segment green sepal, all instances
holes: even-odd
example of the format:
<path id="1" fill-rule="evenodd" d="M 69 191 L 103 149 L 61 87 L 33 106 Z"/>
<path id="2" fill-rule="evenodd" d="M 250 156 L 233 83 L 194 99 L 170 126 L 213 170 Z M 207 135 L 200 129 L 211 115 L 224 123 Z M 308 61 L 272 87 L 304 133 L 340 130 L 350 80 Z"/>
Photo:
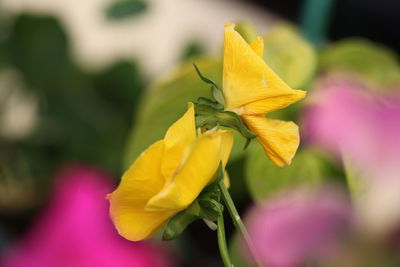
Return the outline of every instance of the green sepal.
<path id="1" fill-rule="evenodd" d="M 214 109 L 219 111 L 223 111 L 224 110 L 224 106 L 221 104 L 217 102 L 216 102 L 204 97 L 199 97 L 195 103 L 197 104 L 209 106 Z"/>
<path id="2" fill-rule="evenodd" d="M 172 240 L 179 236 L 185 230 L 187 226 L 196 220 L 200 218 L 199 217 L 188 212 L 186 211 L 188 210 L 183 210 L 170 219 L 167 224 L 163 233 L 162 240 L 167 241 Z"/>
<path id="3" fill-rule="evenodd" d="M 198 202 L 200 206 L 201 207 L 199 216 L 203 219 L 206 219 L 212 221 L 217 221 L 218 218 L 223 211 L 224 207 L 221 203 L 213 199 L 199 199 Z"/>
<path id="4" fill-rule="evenodd" d="M 206 83 L 211 84 L 211 91 L 212 95 L 217 102 L 223 106 L 225 105 L 225 102 L 224 97 L 221 90 L 217 84 L 213 81 L 202 74 L 196 64 L 193 63 L 193 65 L 200 79 Z"/>
<path id="5" fill-rule="evenodd" d="M 217 102 L 224 106 L 225 106 L 225 102 L 224 97 L 221 90 L 215 87 L 216 86 L 211 86 L 211 91 L 214 98 Z"/>
<path id="6" fill-rule="evenodd" d="M 229 111 L 224 111 L 219 108 L 218 103 L 204 98 L 200 98 L 195 102 L 196 124 L 197 127 L 204 127 L 207 129 L 211 129 L 217 126 L 222 126 L 234 129 L 238 131 L 241 135 L 247 139 L 252 139 L 257 136 L 249 130 L 237 114 L 233 112 Z"/>
<path id="7" fill-rule="evenodd" d="M 247 138 L 246 141 L 245 146 L 244 144 L 243 150 L 246 150 L 248 146 L 249 146 L 252 139 Z"/>
<path id="8" fill-rule="evenodd" d="M 195 63 L 193 63 L 193 65 L 197 73 L 201 80 L 205 82 L 206 83 L 210 84 L 218 89 L 219 89 L 218 85 L 213 81 L 210 79 L 206 77 L 201 73 L 199 69 Z"/>

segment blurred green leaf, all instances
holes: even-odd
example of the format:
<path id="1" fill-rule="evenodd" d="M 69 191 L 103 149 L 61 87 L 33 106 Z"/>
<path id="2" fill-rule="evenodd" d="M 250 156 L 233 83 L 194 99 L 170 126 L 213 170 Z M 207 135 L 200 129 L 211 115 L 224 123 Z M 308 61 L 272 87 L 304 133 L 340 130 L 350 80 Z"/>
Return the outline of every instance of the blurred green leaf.
<path id="1" fill-rule="evenodd" d="M 246 42 L 250 43 L 255 40 L 258 35 L 258 33 L 254 25 L 246 21 L 239 21 L 236 26 L 235 29 L 246 41 Z"/>
<path id="2" fill-rule="evenodd" d="M 40 114 L 38 127 L 33 135 L 18 146 L 26 155 L 32 167 L 34 175 L 45 177 L 50 174 L 65 161 L 77 161 L 100 165 L 116 174 L 120 174 L 121 160 L 124 149 L 125 143 L 132 120 L 132 114 L 144 85 L 143 77 L 137 65 L 132 62 L 120 62 L 99 73 L 86 73 L 77 66 L 70 57 L 69 44 L 65 33 L 59 22 L 53 18 L 23 15 L 16 18 L 5 43 L 11 65 L 19 71 L 27 85 L 40 100 Z"/>
<path id="3" fill-rule="evenodd" d="M 152 143 L 162 138 L 169 126 L 185 112 L 187 102 L 192 101 L 201 96 L 210 98 L 209 87 L 200 80 L 192 66 L 188 63 L 182 67 L 169 79 L 162 82 L 158 82 L 149 89 L 144 97 L 138 112 L 137 123 L 132 130 L 128 140 L 124 163 L 126 169 L 139 154 L 143 151 Z M 265 56 L 268 64 L 271 64 L 275 71 L 280 71 L 291 86 L 298 88 L 302 86 L 312 77 L 315 67 L 315 53 L 311 46 L 305 41 L 291 28 L 287 26 L 283 26 L 277 28 L 267 35 L 266 41 Z M 221 84 L 222 72 L 221 74 L 222 67 L 220 61 L 199 59 L 196 63 L 203 73 L 217 84 Z M 232 155 L 230 159 L 234 159 L 243 155 L 243 148 L 246 141 L 236 136 Z"/>
<path id="4" fill-rule="evenodd" d="M 230 240 L 229 245 L 229 249 L 231 257 L 232 262 L 235 267 L 248 267 L 251 265 L 250 264 L 246 257 L 246 251 L 245 253 L 244 243 L 241 239 L 240 233 L 236 232 L 235 232 Z"/>
<path id="5" fill-rule="evenodd" d="M 204 54 L 205 50 L 205 49 L 201 43 L 196 41 L 191 41 L 193 42 L 190 42 L 184 47 L 183 52 L 181 56 L 181 61 L 184 62 L 188 61 L 192 59 L 200 56 Z"/>
<path id="6" fill-rule="evenodd" d="M 325 176 L 327 176 L 324 162 L 317 153 L 309 149 L 305 149 L 299 150 L 289 166 L 282 168 L 275 166 L 267 156 L 260 145 L 254 142 L 250 148 L 247 154 L 245 169 L 245 177 L 250 194 L 255 200 L 260 201 L 269 196 L 286 188 L 297 185 L 304 186 L 313 186 L 318 185 Z"/>
<path id="7" fill-rule="evenodd" d="M 352 38 L 337 42 L 325 49 L 320 56 L 320 66 L 322 70 L 339 70 L 357 74 L 374 83 L 381 86 L 388 86 L 396 83 L 400 83 L 400 66 L 395 52 L 385 47 L 367 40 L 356 38 Z"/>
<path id="8" fill-rule="evenodd" d="M 187 103 L 191 101 L 193 102 L 201 96 L 211 98 L 211 93 L 209 89 L 209 85 L 205 84 L 198 76 L 191 63 L 186 63 L 180 69 L 167 79 L 156 82 L 152 87 L 148 89 L 140 104 L 137 114 L 137 118 L 136 123 L 132 129 L 128 141 L 125 155 L 124 164 L 125 168 L 130 165 L 135 158 L 154 142 L 163 138 L 165 133 L 169 126 L 183 115 L 187 108 Z M 222 76 L 221 72 L 222 68 L 220 62 L 209 59 L 197 59 L 196 63 L 205 75 L 218 83 Z"/>
<path id="9" fill-rule="evenodd" d="M 291 87 L 297 89 L 305 89 L 308 82 L 312 79 L 315 72 L 317 62 L 316 53 L 311 44 L 306 41 L 294 27 L 286 24 L 283 24 L 276 26 L 266 34 L 264 40 L 265 44 L 264 51 L 264 58 L 268 65 Z"/>
<path id="10" fill-rule="evenodd" d="M 148 2 L 143 0 L 119 0 L 112 2 L 106 9 L 106 17 L 112 20 L 120 20 L 134 17 L 144 12 L 148 9 Z"/>

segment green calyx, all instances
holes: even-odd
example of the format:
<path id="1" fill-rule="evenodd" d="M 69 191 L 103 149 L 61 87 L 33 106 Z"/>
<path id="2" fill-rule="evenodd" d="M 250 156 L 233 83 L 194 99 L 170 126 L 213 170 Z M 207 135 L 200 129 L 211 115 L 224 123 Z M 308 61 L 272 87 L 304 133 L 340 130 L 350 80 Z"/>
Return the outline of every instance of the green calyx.
<path id="1" fill-rule="evenodd" d="M 200 128 L 204 127 L 208 130 L 213 128 L 217 126 L 222 126 L 226 127 L 231 128 L 238 131 L 242 136 L 249 140 L 251 140 L 257 136 L 249 130 L 245 125 L 241 119 L 236 113 L 229 111 L 224 111 L 219 103 L 203 98 L 199 98 L 195 103 L 196 122 L 196 126 Z"/>
<path id="2" fill-rule="evenodd" d="M 240 116 L 233 112 L 224 110 L 225 101 L 222 92 L 219 87 L 215 82 L 208 78 L 203 75 L 195 64 L 193 64 L 195 69 L 201 80 L 208 84 L 211 84 L 211 88 L 214 101 L 203 97 L 198 98 L 195 103 L 196 123 L 196 128 L 205 128 L 209 130 L 217 126 L 222 126 L 226 127 L 231 128 L 238 131 L 247 141 L 244 148 L 246 148 L 252 139 L 257 136 L 249 130 L 245 125 L 241 119 Z"/>

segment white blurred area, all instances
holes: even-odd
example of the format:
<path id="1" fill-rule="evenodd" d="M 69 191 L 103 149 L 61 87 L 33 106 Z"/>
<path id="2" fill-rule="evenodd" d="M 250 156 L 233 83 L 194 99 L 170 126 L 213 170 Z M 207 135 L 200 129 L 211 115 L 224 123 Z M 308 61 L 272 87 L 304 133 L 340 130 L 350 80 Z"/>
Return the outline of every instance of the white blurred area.
<path id="1" fill-rule="evenodd" d="M 122 58 L 136 58 L 149 76 L 157 76 L 169 70 L 176 64 L 183 49 L 190 41 L 198 41 L 209 51 L 217 55 L 221 50 L 224 23 L 245 20 L 250 22 L 264 33 L 274 20 L 273 16 L 243 1 L 225 0 L 147 0 L 150 6 L 146 12 L 132 18 L 121 21 L 108 21 L 104 15 L 104 9 L 115 0 L 3 0 L 2 4 L 5 11 L 13 13 L 27 12 L 37 14 L 46 14 L 55 15 L 64 25 L 71 41 L 74 59 L 85 68 L 93 70 L 100 69 Z"/>
<path id="2" fill-rule="evenodd" d="M 37 123 L 38 105 L 38 99 L 26 89 L 17 71 L 11 70 L 7 70 L 0 73 L 0 138 L 4 138 L 10 140 L 16 140 L 24 138 L 30 134 L 34 129 Z"/>

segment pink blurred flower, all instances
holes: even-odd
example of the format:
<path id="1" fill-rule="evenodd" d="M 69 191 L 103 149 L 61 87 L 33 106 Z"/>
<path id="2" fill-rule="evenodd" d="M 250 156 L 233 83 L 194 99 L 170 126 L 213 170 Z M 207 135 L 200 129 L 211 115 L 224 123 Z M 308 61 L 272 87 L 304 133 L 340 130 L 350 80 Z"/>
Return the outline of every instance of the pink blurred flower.
<path id="1" fill-rule="evenodd" d="M 111 179 L 100 170 L 90 167 L 78 165 L 72 165 L 61 170 L 57 177 L 53 193 L 49 205 L 45 211 L 39 218 L 35 225 L 23 239 L 7 252 L 0 265 L 7 267 L 109 267 L 113 266 L 124 267 L 165 267 L 172 266 L 171 260 L 164 249 L 154 244 L 141 242 L 136 243 L 125 240 L 117 234 L 108 216 L 108 202 L 105 198 L 106 194 L 112 190 Z"/>
<path id="2" fill-rule="evenodd" d="M 354 163 L 362 167 L 369 176 L 377 175 L 388 178 L 398 173 L 400 165 L 397 163 L 400 156 L 400 94 L 382 95 L 372 92 L 362 84 L 346 79 L 329 78 L 319 83 L 312 98 L 312 103 L 306 110 L 304 117 L 304 134 L 308 142 L 315 143 L 329 149 L 339 155 L 343 153 L 351 158 Z M 387 175 L 382 175 L 383 170 Z"/>
<path id="3" fill-rule="evenodd" d="M 311 104 L 304 114 L 304 132 L 308 142 L 320 145 L 331 150 L 339 156 L 343 157 L 345 163 L 353 199 L 359 220 L 365 232 L 378 237 L 384 235 L 392 229 L 397 227 L 400 221 L 400 166 L 399 162 L 400 156 L 400 96 L 398 92 L 388 94 L 373 92 L 358 82 L 336 77 L 324 80 L 318 84 Z"/>
<path id="4" fill-rule="evenodd" d="M 315 191 L 310 191 L 303 189 L 293 190 L 268 199 L 262 206 L 256 207 L 252 210 L 247 218 L 247 224 L 250 236 L 253 240 L 255 248 L 265 265 L 273 267 L 284 267 L 301 266 L 311 261 L 313 262 L 333 256 L 339 249 L 341 240 L 347 232 L 351 222 L 351 211 L 349 203 L 342 193 L 332 188 L 325 188 Z"/>

